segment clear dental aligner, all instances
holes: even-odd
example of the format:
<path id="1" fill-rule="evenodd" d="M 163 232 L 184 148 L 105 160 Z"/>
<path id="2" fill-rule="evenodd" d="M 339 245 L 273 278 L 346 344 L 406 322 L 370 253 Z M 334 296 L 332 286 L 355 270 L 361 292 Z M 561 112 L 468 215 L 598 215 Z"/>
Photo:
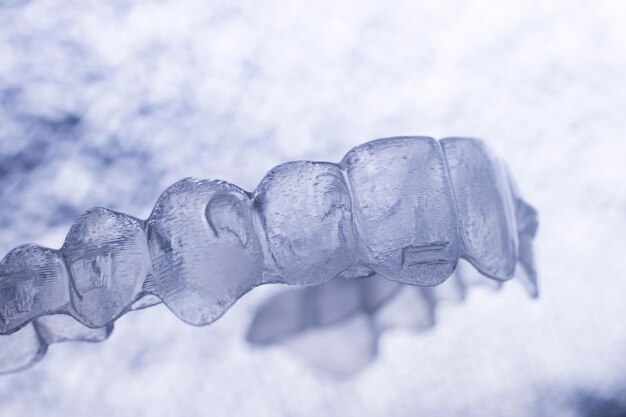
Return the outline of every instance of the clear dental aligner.
<path id="1" fill-rule="evenodd" d="M 372 362 L 377 355 L 379 337 L 385 330 L 397 327 L 408 327 L 420 332 L 434 327 L 437 307 L 443 302 L 463 302 L 468 288 L 478 285 L 499 289 L 504 281 L 485 279 L 489 271 L 495 272 L 499 269 L 508 275 L 513 274 L 522 284 L 530 297 L 537 297 L 538 293 L 532 248 L 532 242 L 538 226 L 536 211 L 522 200 L 508 172 L 504 178 L 495 176 L 490 172 L 493 165 L 471 153 L 467 141 L 443 139 L 443 145 L 453 184 L 453 189 L 459 211 L 466 207 L 466 213 L 474 213 L 481 210 L 496 211 L 501 204 L 507 204 L 509 213 L 513 213 L 515 226 L 504 229 L 493 223 L 479 231 L 469 223 L 461 226 L 466 233 L 484 234 L 504 244 L 515 245 L 515 239 L 506 238 L 507 231 L 516 231 L 518 244 L 516 257 L 521 268 L 497 262 L 505 258 L 489 259 L 493 252 L 486 251 L 475 236 L 466 236 L 465 241 L 474 248 L 465 252 L 482 254 L 473 258 L 466 254 L 473 266 L 462 258 L 454 271 L 443 284 L 435 286 L 410 286 L 384 279 L 371 269 L 361 268 L 359 272 L 321 285 L 287 290 L 272 297 L 259 307 L 248 329 L 247 340 L 254 345 L 282 344 L 292 348 L 311 364 L 337 377 L 346 377 L 359 371 Z M 502 188 L 505 180 L 510 188 L 510 194 L 483 199 L 479 201 L 468 194 L 476 191 L 473 182 L 495 182 L 494 188 Z M 459 214 L 461 221 L 472 222 L 471 217 Z M 463 163 L 473 165 L 462 170 L 457 167 Z M 474 142 L 473 146 L 485 146 Z M 490 203 L 496 207 L 487 208 Z"/>
<path id="2" fill-rule="evenodd" d="M 312 365 L 336 377 L 349 377 L 374 361 L 377 355 L 379 338 L 386 330 L 401 327 L 407 327 L 417 332 L 426 331 L 435 325 L 437 309 L 444 303 L 464 301 L 469 288 L 475 286 L 487 286 L 494 290 L 501 288 L 502 282 L 486 279 L 464 260 L 460 260 L 452 275 L 441 285 L 430 287 L 413 286 L 387 280 L 376 274 L 360 277 L 336 279 L 322 285 L 287 290 L 272 297 L 259 308 L 248 330 L 247 340 L 254 345 L 267 345 L 280 344 L 292 349 Z"/>
<path id="3" fill-rule="evenodd" d="M 160 197 L 146 222 L 102 207 L 89 210 L 74 222 L 61 249 L 55 250 L 27 244 L 11 250 L 0 263 L 0 336 L 0 373 L 21 369 L 41 358 L 49 344 L 67 340 L 103 341 L 112 330 L 112 323 L 125 312 L 163 301 L 175 315 L 191 325 L 208 325 L 222 315 L 236 300 L 256 286 L 268 283 L 319 285 L 332 279 L 349 280 L 374 273 L 394 283 L 435 287 L 452 274 L 460 257 L 465 258 L 485 276 L 502 282 L 513 277 L 518 261 L 526 272 L 526 284 L 536 292 L 536 276 L 531 245 L 537 226 L 536 211 L 521 199 L 507 170 L 478 139 L 463 138 L 396 137 L 370 141 L 351 150 L 339 164 L 302 161 L 283 164 L 270 171 L 252 194 L 224 181 L 187 178 L 171 186 Z"/>
<path id="4" fill-rule="evenodd" d="M 387 280 L 374 273 L 357 277 L 342 277 L 317 286 L 288 289 L 270 298 L 259 307 L 248 329 L 247 341 L 256 346 L 283 345 L 302 357 L 309 364 L 335 377 L 342 378 L 348 377 L 360 371 L 376 359 L 378 352 L 379 339 L 385 331 L 400 327 L 411 329 L 419 333 L 435 327 L 438 308 L 443 304 L 464 302 L 470 288 L 479 286 L 498 291 L 505 282 L 487 279 L 465 260 L 460 259 L 454 272 L 443 284 L 430 287 L 413 286 Z M 530 297 L 537 297 L 537 288 L 523 271 L 517 271 L 516 276 L 523 284 Z"/>

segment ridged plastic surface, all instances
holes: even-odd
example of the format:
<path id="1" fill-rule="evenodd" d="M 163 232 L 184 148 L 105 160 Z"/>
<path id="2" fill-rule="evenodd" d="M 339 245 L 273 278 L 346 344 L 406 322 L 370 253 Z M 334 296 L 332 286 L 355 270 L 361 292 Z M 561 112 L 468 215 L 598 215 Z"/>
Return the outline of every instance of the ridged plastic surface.
<path id="1" fill-rule="evenodd" d="M 518 262 L 524 267 L 523 281 L 533 296 L 537 293 L 532 241 L 537 228 L 537 212 L 521 199 L 510 174 L 479 140 L 466 138 L 437 140 L 427 137 L 399 137 L 374 140 L 351 150 L 339 164 L 303 161 L 286 163 L 271 170 L 252 194 L 221 180 L 184 179 L 168 188 L 161 196 L 146 222 L 105 208 L 94 208 L 75 220 L 60 251 L 27 244 L 14 249 L 0 262 L 0 335 L 0 373 L 20 369 L 42 357 L 48 344 L 70 340 L 102 341 L 111 333 L 113 321 L 125 313 L 163 301 L 180 319 L 193 325 L 208 325 L 222 315 L 236 300 L 259 284 L 275 283 L 319 286 L 280 300 L 266 308 L 249 334 L 252 339 L 268 344 L 285 334 L 330 324 L 359 312 L 371 315 L 391 300 L 402 284 L 436 288 L 452 274 L 461 256 L 484 274 L 499 281 L 511 278 Z"/>

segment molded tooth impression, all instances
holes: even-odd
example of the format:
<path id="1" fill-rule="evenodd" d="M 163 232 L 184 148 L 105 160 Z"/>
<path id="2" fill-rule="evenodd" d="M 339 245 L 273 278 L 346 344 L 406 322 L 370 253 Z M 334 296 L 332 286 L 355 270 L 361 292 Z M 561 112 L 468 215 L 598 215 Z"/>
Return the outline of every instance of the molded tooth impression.
<path id="1" fill-rule="evenodd" d="M 350 195 L 342 173 L 338 166 L 330 163 L 308 162 L 293 162 L 278 166 L 268 173 L 257 188 L 255 195 L 255 204 L 259 211 L 267 236 L 269 251 L 276 265 L 276 271 L 270 271 L 268 275 L 277 275 L 279 281 L 301 285 L 319 284 L 329 280 L 352 265 L 355 257 L 355 239 L 353 235 Z"/>
<path id="2" fill-rule="evenodd" d="M 8 253 L 0 264 L 0 334 L 11 334 L 33 319 L 43 314 L 54 314 L 66 308 L 69 300 L 67 276 L 63 262 L 58 251 L 30 244 L 17 247 Z"/>
<path id="3" fill-rule="evenodd" d="M 464 298 L 466 279 L 433 289 L 403 287 L 401 283 L 422 286 L 437 286 L 453 273 L 460 253 L 485 274 L 502 281 L 510 277 L 517 261 L 523 266 L 522 280 L 531 295 L 537 294 L 532 242 L 537 228 L 537 212 L 521 199 L 513 182 L 478 140 L 454 138 L 439 142 L 429 137 L 402 137 L 375 140 L 350 150 L 339 165 L 321 162 L 294 162 L 280 165 L 268 173 L 252 195 L 231 184 L 215 180 L 184 179 L 168 188 L 159 198 L 147 222 L 104 208 L 95 208 L 82 215 L 71 228 L 63 246 L 59 251 L 28 244 L 11 250 L 0 263 L 0 355 L 0 373 L 19 370 L 41 359 L 49 344 L 71 340 L 102 341 L 112 332 L 113 321 L 126 312 L 163 302 L 182 320 L 193 325 L 206 325 L 217 319 L 239 298 L 256 286 L 272 282 L 316 286 L 277 297 L 260 310 L 247 337 L 253 343 L 268 343 L 312 329 L 326 327 L 333 340 L 345 340 L 342 329 L 350 329 L 353 349 L 364 349 L 353 365 L 363 364 L 375 356 L 377 332 L 395 321 L 431 326 L 433 306 L 438 300 Z M 403 292 L 416 297 L 400 297 L 416 304 L 416 311 L 386 307 Z M 325 350 L 299 348 L 317 361 L 324 361 Z M 307 340 L 323 340 L 314 335 Z"/>
<path id="4" fill-rule="evenodd" d="M 361 255 L 366 263 L 386 278 L 409 284 L 430 286 L 440 284 L 454 271 L 458 257 L 457 228 L 457 216 L 446 164 L 440 145 L 435 139 L 427 137 L 402 137 L 376 140 L 354 148 L 345 156 L 341 164 L 346 171 L 352 192 L 356 227 L 361 244 Z"/>
<path id="5" fill-rule="evenodd" d="M 95 208 L 82 215 L 71 228 L 64 245 L 63 250 L 72 282 L 71 303 L 77 319 L 86 326 L 95 328 L 105 326 L 124 312 L 140 293 L 146 276 L 149 270 L 149 259 L 145 235 L 143 229 L 143 222 L 133 217 L 104 208 Z"/>
<path id="6" fill-rule="evenodd" d="M 256 285 L 260 285 L 263 266 L 263 258 L 260 244 L 254 229 L 252 203 L 247 194 L 236 186 L 220 181 L 199 180 L 189 178 L 181 181 L 168 188 L 160 197 L 148 221 L 148 241 L 152 257 L 153 273 L 157 293 L 171 310 L 182 320 L 193 325 L 206 325 L 220 317 L 235 301 Z"/>
<path id="7" fill-rule="evenodd" d="M 450 177 L 458 211 L 462 253 L 480 272 L 494 279 L 505 280 L 513 277 L 517 260 L 518 242 L 514 208 L 506 174 L 489 150 L 481 141 L 469 138 L 444 138 L 441 142 L 449 169 Z"/>

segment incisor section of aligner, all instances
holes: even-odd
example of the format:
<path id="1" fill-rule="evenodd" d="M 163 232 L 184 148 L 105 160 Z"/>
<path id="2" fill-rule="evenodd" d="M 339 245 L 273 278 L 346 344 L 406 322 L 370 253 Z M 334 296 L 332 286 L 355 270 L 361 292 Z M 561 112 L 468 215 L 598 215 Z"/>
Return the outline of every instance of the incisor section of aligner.
<path id="1" fill-rule="evenodd" d="M 276 275 L 278 281 L 301 285 L 319 284 L 329 280 L 353 264 L 356 255 L 353 231 L 350 195 L 341 170 L 337 165 L 329 163 L 300 161 L 283 164 L 271 170 L 260 183 L 255 192 L 254 203 L 259 212 L 266 233 L 269 251 L 276 267 L 266 273 L 270 276 Z"/>
<path id="2" fill-rule="evenodd" d="M 263 258 L 261 246 L 254 228 L 252 203 L 246 192 L 233 185 L 222 181 L 202 180 L 189 178 L 172 185 L 161 195 L 148 221 L 148 240 L 153 266 L 153 276 L 158 294 L 172 311 L 182 320 L 193 325 L 209 324 L 223 314 L 238 298 L 262 282 Z"/>
<path id="3" fill-rule="evenodd" d="M 465 257 L 482 273 L 494 279 L 505 280 L 513 277 L 517 261 L 518 241 L 513 201 L 506 174 L 499 163 L 482 141 L 471 138 L 452 137 L 440 140 L 446 158 L 458 213 L 461 256 Z"/>
<path id="4" fill-rule="evenodd" d="M 104 208 L 95 208 L 82 215 L 72 226 L 62 249 L 71 281 L 71 304 L 77 320 L 89 327 L 103 327 L 126 311 L 141 291 L 144 280 L 150 268 L 149 255 L 142 221 L 133 217 Z"/>
<path id="5" fill-rule="evenodd" d="M 359 242 L 360 255 L 367 264 L 388 279 L 415 285 L 430 286 L 440 284 L 453 272 L 458 258 L 457 227 L 457 216 L 448 172 L 441 147 L 435 139 L 428 137 L 400 137 L 376 140 L 354 148 L 343 158 L 341 165 L 346 172 L 353 199 L 353 211 Z"/>
<path id="6" fill-rule="evenodd" d="M 0 334 L 9 334 L 17 330 L 33 319 L 43 314 L 52 314 L 65 308 L 69 302 L 68 285 L 68 280 L 63 261 L 58 251 L 31 244 L 19 246 L 10 251 L 0 263 Z"/>

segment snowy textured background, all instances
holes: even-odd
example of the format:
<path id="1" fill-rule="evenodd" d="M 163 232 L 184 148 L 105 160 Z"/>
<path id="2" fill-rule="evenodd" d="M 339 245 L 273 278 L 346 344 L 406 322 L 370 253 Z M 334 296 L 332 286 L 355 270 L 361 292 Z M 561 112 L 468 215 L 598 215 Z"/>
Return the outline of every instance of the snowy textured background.
<path id="1" fill-rule="evenodd" d="M 271 166 L 293 159 L 338 160 L 353 146 L 373 138 L 409 134 L 483 136 L 510 165 L 526 198 L 539 209 L 541 225 L 536 245 L 542 294 L 538 301 L 528 300 L 519 286 L 509 285 L 500 293 L 475 290 L 466 304 L 440 310 L 437 328 L 422 334 L 399 330 L 384 334 L 379 360 L 350 380 L 337 381 L 311 368 L 284 348 L 252 349 L 242 338 L 255 306 L 273 291 L 264 287 L 251 292 L 213 326 L 202 328 L 187 327 L 162 306 L 124 316 L 106 343 L 53 345 L 42 362 L 23 373 L 0 377 L 0 416 L 66 415 L 359 416 L 626 416 L 626 279 L 622 261 L 626 245 L 626 10 L 615 1 L 491 2 L 484 1 L 286 2 L 0 0 L 0 256 L 20 243 L 35 242 L 59 248 L 74 217 L 99 204 L 146 219 L 161 190 L 182 177 L 223 178 L 251 190 Z"/>

